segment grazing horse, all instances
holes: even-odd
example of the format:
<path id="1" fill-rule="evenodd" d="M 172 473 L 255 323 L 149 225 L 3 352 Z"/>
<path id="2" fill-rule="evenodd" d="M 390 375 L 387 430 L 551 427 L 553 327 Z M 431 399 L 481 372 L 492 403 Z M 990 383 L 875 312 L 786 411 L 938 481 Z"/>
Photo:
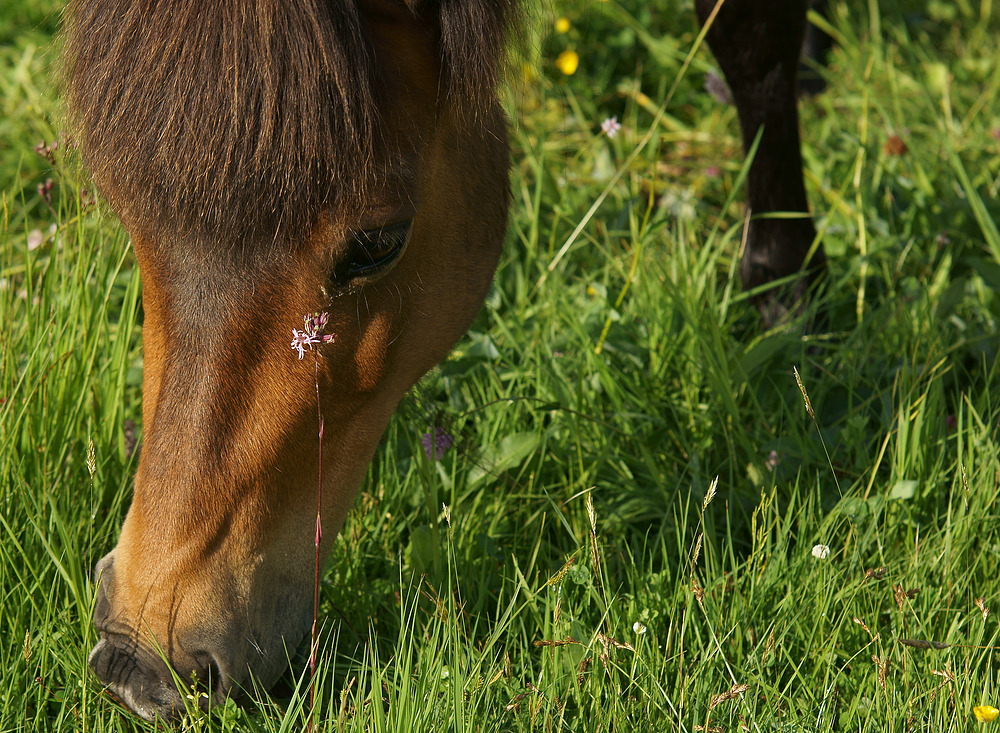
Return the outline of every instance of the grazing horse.
<path id="1" fill-rule="evenodd" d="M 312 619 L 317 452 L 317 385 L 325 424 L 322 447 L 322 557 L 339 531 L 389 417 L 406 390 L 445 355 L 468 326 L 489 288 L 507 226 L 509 153 L 505 118 L 495 95 L 510 28 L 519 21 L 514 0 L 75 0 L 67 17 L 66 64 L 71 128 L 100 191 L 129 232 L 144 282 L 144 442 L 132 501 L 116 547 L 98 563 L 94 622 L 100 637 L 89 663 L 109 691 L 144 718 L 174 720 L 185 708 L 172 676 L 195 682 L 216 702 L 274 683 L 306 636 Z M 805 0 L 697 0 L 699 16 L 712 23 L 708 38 L 732 87 L 746 143 L 762 134 L 748 182 L 753 213 L 802 212 L 802 218 L 755 218 L 743 258 L 742 279 L 748 288 L 802 271 L 805 283 L 824 265 L 821 251 L 803 268 L 814 238 L 802 182 L 794 78 L 805 20 Z M 290 333 L 313 311 L 326 311 L 336 340 L 314 361 L 299 361 L 289 346 Z"/>

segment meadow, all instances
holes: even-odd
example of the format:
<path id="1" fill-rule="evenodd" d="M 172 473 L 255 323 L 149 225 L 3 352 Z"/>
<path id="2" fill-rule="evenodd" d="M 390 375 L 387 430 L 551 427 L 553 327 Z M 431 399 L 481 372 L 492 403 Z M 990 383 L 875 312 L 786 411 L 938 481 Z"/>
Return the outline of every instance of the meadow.
<path id="1" fill-rule="evenodd" d="M 989 0 L 833 0 L 823 26 L 837 42 L 821 74 L 826 90 L 802 102 L 807 184 L 830 270 L 802 313 L 768 330 L 738 284 L 745 170 L 734 108 L 705 90 L 715 69 L 687 1 L 553 0 L 533 9 L 524 47 L 513 55 L 506 99 L 512 118 L 514 203 L 506 251 L 486 305 L 453 354 L 408 394 L 393 419 L 323 578 L 316 731 L 966 731 L 979 728 L 974 706 L 999 706 L 1000 442 L 1000 297 L 1000 9 Z M 47 0 L 9 0 L 0 14 L 0 732 L 157 730 L 110 701 L 89 670 L 94 562 L 112 547 L 129 501 L 141 435 L 142 297 L 130 239 L 99 201 L 62 136 L 56 64 L 57 5 Z M 276 691 L 257 691 L 254 710 L 227 703 L 207 715 L 193 708 L 180 727 L 186 731 L 301 731 L 309 718 L 307 665 L 297 662 Z M 454 440 L 439 461 L 424 454 L 423 437 L 441 430 Z M 613 116 L 622 128 L 612 137 L 600 125 Z"/>

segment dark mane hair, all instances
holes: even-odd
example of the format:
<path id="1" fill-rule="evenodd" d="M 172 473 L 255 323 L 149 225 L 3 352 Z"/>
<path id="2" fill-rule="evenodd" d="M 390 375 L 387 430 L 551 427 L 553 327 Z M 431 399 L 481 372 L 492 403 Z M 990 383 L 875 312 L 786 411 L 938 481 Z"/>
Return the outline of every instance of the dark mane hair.
<path id="1" fill-rule="evenodd" d="M 299 236 L 327 203 L 361 194 L 377 162 L 381 135 L 378 103 L 381 83 L 357 0 L 73 0 L 69 9 L 65 55 L 70 125 L 97 180 L 114 182 L 108 198 L 115 209 L 208 237 Z M 517 0 L 404 0 L 414 14 L 438 20 L 444 87 L 440 96 L 473 112 L 492 101 Z"/>

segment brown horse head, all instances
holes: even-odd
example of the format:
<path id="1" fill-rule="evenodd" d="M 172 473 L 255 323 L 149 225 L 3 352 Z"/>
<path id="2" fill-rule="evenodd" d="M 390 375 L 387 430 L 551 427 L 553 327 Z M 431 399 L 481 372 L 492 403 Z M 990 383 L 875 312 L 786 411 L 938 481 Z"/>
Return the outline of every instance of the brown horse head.
<path id="1" fill-rule="evenodd" d="M 70 111 L 77 139 L 102 194 L 129 231 L 144 281 L 144 439 L 133 499 L 116 548 L 99 562 L 95 623 L 100 637 L 89 663 L 109 690 L 144 718 L 175 718 L 184 708 L 173 674 L 219 700 L 274 683 L 311 625 L 318 448 L 317 382 L 324 422 L 322 489 L 323 556 L 340 528 L 388 419 L 404 392 L 448 351 L 478 310 L 492 277 L 505 231 L 508 191 L 505 120 L 494 94 L 511 0 L 76 0 L 69 14 L 67 54 Z M 308 312 L 326 311 L 335 340 L 300 359 L 289 343 Z"/>

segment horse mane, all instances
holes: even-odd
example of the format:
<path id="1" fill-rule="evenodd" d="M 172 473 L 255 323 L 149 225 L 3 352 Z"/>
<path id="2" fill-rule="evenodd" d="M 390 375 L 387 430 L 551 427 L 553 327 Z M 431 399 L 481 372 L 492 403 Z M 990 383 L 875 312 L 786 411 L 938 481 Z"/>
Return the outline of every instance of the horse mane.
<path id="1" fill-rule="evenodd" d="M 64 61 L 71 131 L 97 181 L 113 182 L 113 190 L 103 192 L 118 212 L 208 238 L 299 237 L 306 231 L 323 206 L 361 196 L 379 161 L 381 134 L 379 103 L 382 84 L 357 0 L 72 0 L 68 16 Z M 414 14 L 438 21 L 444 87 L 439 94 L 473 114 L 493 102 L 506 44 L 507 29 L 515 22 L 516 0 L 404 0 Z"/>

